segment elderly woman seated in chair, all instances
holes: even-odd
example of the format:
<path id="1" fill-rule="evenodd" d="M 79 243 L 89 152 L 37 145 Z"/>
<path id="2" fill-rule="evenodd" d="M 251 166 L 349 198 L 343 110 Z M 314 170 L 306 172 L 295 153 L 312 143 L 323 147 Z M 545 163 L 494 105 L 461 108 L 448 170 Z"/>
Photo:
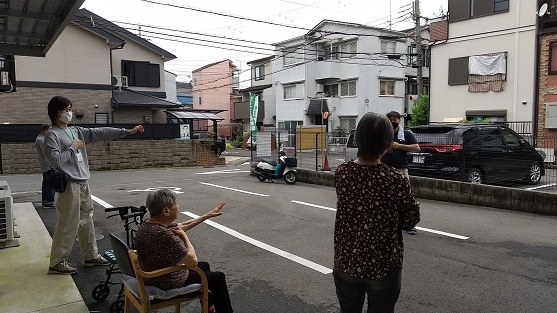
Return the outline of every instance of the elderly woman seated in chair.
<path id="1" fill-rule="evenodd" d="M 222 202 L 214 209 L 202 216 L 182 223 L 175 223 L 179 213 L 179 208 L 176 193 L 167 189 L 161 189 L 148 194 L 146 202 L 150 216 L 139 228 L 135 238 L 135 245 L 142 270 L 151 271 L 179 264 L 184 264 L 189 267 L 197 266 L 205 272 L 208 282 L 208 287 L 211 294 L 208 301 L 215 306 L 210 308 L 209 312 L 228 313 L 233 312 L 224 272 L 211 272 L 208 262 L 198 262 L 196 252 L 185 231 L 207 219 L 221 215 L 220 211 L 225 202 Z M 146 280 L 146 284 L 155 286 L 165 290 L 201 282 L 199 275 L 193 271 L 183 270 Z"/>

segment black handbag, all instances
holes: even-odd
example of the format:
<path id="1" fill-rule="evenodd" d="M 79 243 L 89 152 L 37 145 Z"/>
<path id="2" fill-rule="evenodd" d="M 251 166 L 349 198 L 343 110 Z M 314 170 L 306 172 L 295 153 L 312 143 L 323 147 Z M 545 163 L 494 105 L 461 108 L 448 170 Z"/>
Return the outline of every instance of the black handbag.
<path id="1" fill-rule="evenodd" d="M 55 172 L 52 176 L 50 182 L 50 186 L 55 192 L 62 193 L 65 191 L 67 184 L 67 179 L 66 175 L 63 174 L 58 172 Z"/>

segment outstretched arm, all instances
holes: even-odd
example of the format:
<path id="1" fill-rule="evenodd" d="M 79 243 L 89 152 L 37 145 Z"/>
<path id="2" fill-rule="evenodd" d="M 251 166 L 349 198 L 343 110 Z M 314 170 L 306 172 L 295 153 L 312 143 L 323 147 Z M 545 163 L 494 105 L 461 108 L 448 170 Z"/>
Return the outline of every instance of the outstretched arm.
<path id="1" fill-rule="evenodd" d="M 225 205 L 225 201 L 221 201 L 214 209 L 197 218 L 193 219 L 184 222 L 178 223 L 179 227 L 186 231 L 190 229 L 204 221 L 210 218 L 215 217 L 222 215 L 221 208 Z"/>

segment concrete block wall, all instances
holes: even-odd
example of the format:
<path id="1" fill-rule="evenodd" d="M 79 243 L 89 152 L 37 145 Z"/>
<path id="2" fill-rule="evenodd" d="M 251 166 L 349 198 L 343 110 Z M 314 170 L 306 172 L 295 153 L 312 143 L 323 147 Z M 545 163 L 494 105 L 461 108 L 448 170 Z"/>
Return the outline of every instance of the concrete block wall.
<path id="1" fill-rule="evenodd" d="M 479 185 L 462 182 L 411 176 L 410 181 L 416 196 L 423 199 L 451 202 L 496 208 L 538 214 L 557 216 L 557 193 L 552 193 L 496 186 L 488 185 Z M 297 175 L 298 181 L 308 183 L 330 186 L 334 186 L 334 172 L 325 172 L 297 169 Z M 252 168 L 256 165 L 252 162 Z"/>
<path id="2" fill-rule="evenodd" d="M 118 141 L 100 142 L 86 145 L 91 171 L 165 167 L 179 167 L 202 166 L 207 167 L 225 164 L 225 159 L 215 155 L 208 146 L 202 144 L 197 140 L 116 140 Z M 40 172 L 34 143 L 1 143 L 1 149 L 3 174 L 28 174 Z"/>

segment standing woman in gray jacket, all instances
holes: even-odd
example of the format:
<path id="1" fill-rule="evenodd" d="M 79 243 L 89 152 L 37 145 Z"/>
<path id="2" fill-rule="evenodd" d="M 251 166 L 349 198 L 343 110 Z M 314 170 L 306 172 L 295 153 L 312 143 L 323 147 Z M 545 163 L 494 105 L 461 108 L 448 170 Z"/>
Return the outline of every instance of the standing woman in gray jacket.
<path id="1" fill-rule="evenodd" d="M 85 128 L 77 126 L 68 126 L 72 119 L 72 104 L 70 100 L 61 96 L 54 96 L 48 104 L 48 114 L 53 126 L 47 134 L 45 140 L 44 149 L 45 157 L 53 168 L 67 177 L 68 182 L 65 190 L 58 195 L 57 204 L 57 220 L 54 230 L 50 259 L 49 274 L 74 274 L 78 270 L 66 261 L 71 253 L 76 236 L 79 241 L 80 251 L 85 261 L 84 266 L 105 266 L 111 264 L 98 253 L 93 222 L 93 205 L 88 182 L 90 175 L 86 148 L 85 144 L 101 141 L 106 141 L 124 137 L 131 134 L 144 131 L 143 126 L 139 125 L 130 130 L 107 127 L 91 128 Z"/>

